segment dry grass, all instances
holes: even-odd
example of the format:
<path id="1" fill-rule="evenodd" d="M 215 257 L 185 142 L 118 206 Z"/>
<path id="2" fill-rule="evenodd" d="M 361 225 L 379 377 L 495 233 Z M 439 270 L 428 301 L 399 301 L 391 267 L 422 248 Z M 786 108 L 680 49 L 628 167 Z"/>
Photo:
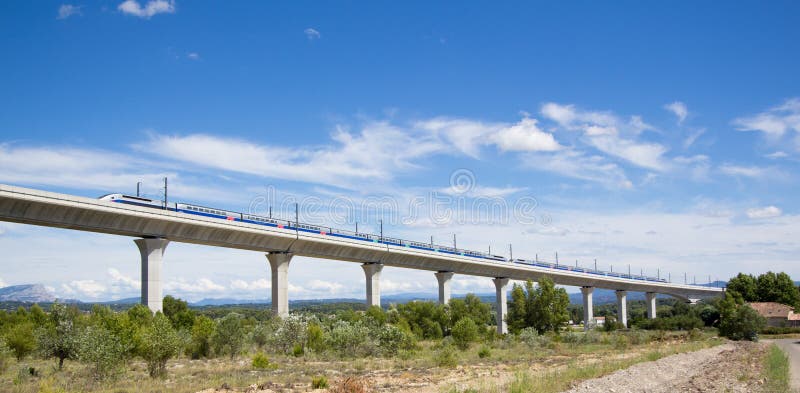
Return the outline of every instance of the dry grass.
<path id="1" fill-rule="evenodd" d="M 543 347 L 531 348 L 524 344 L 499 341 L 475 344 L 468 350 L 455 352 L 457 365 L 454 369 L 437 367 L 439 349 L 435 342 L 422 342 L 418 351 L 404 352 L 393 358 L 340 359 L 330 356 L 309 355 L 298 358 L 290 356 L 270 355 L 270 361 L 277 369 L 258 370 L 252 367 L 252 353 L 232 361 L 227 358 L 201 360 L 179 359 L 168 362 L 166 378 L 151 380 L 143 362 L 133 361 L 115 379 L 104 381 L 93 381 L 86 366 L 73 361 L 67 361 L 62 371 L 57 370 L 55 361 L 28 358 L 18 363 L 14 361 L 0 376 L 0 391 L 27 393 L 42 392 L 106 392 L 110 393 L 143 392 L 196 392 L 224 386 L 242 392 L 252 385 L 288 392 L 311 390 L 312 377 L 323 376 L 332 381 L 330 391 L 357 392 L 378 386 L 384 391 L 407 391 L 409 386 L 415 386 L 416 391 L 436 391 L 457 385 L 463 389 L 472 385 L 479 391 L 508 391 L 516 373 L 521 376 L 516 383 L 523 389 L 532 386 L 565 386 L 562 381 L 572 381 L 601 375 L 640 361 L 652 360 L 679 351 L 686 351 L 712 345 L 712 340 L 689 342 L 679 337 L 668 337 L 667 341 L 629 346 L 625 349 L 617 348 L 611 340 L 605 343 L 579 345 L 555 342 Z M 479 349 L 485 345 L 491 349 L 491 358 L 480 358 Z M 613 359 L 613 367 L 605 366 L 601 359 Z M 570 372 L 553 371 L 576 367 L 580 371 Z M 37 370 L 38 376 L 30 375 L 28 370 L 31 366 Z M 549 388 L 541 391 L 556 391 Z"/>

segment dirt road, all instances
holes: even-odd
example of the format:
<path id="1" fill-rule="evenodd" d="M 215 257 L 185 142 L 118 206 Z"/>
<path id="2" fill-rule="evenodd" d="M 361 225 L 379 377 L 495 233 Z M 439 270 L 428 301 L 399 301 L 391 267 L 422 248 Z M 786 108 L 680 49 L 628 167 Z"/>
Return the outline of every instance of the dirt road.
<path id="1" fill-rule="evenodd" d="M 764 345 L 757 344 L 749 343 L 730 343 L 694 352 L 673 355 L 653 362 L 641 363 L 600 378 L 585 381 L 567 392 L 572 393 L 601 392 L 629 393 L 638 392 L 658 393 L 677 392 L 750 392 L 759 391 L 760 385 L 759 378 L 761 367 L 758 354 L 764 351 Z"/>

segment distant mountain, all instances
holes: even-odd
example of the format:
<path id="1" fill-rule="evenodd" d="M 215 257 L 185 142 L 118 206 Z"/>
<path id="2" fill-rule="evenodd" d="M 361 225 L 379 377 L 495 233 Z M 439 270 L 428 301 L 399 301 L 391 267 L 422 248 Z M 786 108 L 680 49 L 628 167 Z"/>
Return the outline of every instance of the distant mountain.
<path id="1" fill-rule="evenodd" d="M 36 303 L 41 303 L 52 302 L 56 300 L 55 294 L 50 293 L 42 284 L 27 284 L 23 285 L 17 285 L 0 288 L 0 301 L 10 301 Z"/>
<path id="2" fill-rule="evenodd" d="M 132 297 L 130 298 L 125 298 L 116 300 L 101 302 L 98 304 L 111 305 L 121 305 L 136 304 L 140 303 L 141 299 L 140 297 Z"/>

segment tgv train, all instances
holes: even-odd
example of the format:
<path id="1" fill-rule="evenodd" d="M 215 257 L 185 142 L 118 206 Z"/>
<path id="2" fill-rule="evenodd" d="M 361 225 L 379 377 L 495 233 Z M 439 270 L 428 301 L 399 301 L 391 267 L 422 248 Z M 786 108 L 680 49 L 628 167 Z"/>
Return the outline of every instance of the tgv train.
<path id="1" fill-rule="evenodd" d="M 98 198 L 101 200 L 124 204 L 172 211 L 226 220 L 273 227 L 300 232 L 305 232 L 369 242 L 384 244 L 469 257 L 500 262 L 508 262 L 545 268 L 644 281 L 667 282 L 660 278 L 626 274 L 589 269 L 545 262 L 538 260 L 531 260 L 519 259 L 509 260 L 502 256 L 484 252 L 461 249 L 430 243 L 425 243 L 382 236 L 337 229 L 293 221 L 281 220 L 273 218 L 177 202 L 168 204 L 163 201 L 121 194 L 108 194 Z"/>

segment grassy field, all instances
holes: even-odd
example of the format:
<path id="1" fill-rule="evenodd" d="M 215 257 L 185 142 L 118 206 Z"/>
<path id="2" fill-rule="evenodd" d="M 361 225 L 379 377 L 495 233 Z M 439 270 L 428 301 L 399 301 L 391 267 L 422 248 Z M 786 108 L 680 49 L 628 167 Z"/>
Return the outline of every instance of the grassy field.
<path id="1" fill-rule="evenodd" d="M 695 350 L 718 344 L 720 340 L 705 334 L 632 332 L 628 333 L 571 333 L 556 337 L 543 337 L 533 344 L 511 339 L 473 344 L 469 349 L 462 351 L 438 342 L 421 342 L 415 351 L 404 351 L 394 358 L 373 358 L 341 359 L 329 354 L 309 354 L 299 357 L 270 355 L 268 367 L 256 370 L 252 364 L 253 353 L 233 359 L 223 358 L 200 360 L 181 358 L 168 362 L 168 377 L 157 379 L 149 378 L 144 362 L 130 362 L 112 380 L 94 381 L 86 365 L 67 360 L 63 370 L 58 370 L 54 361 L 31 358 L 9 364 L 0 377 L 0 390 L 12 392 L 194 392 L 225 386 L 243 392 L 251 385 L 287 392 L 312 391 L 312 378 L 324 376 L 333 388 L 347 377 L 366 387 L 378 387 L 383 391 L 455 392 L 478 391 L 498 392 L 513 391 L 555 392 L 567 387 L 571 382 L 600 376 L 639 362 L 654 360 L 675 353 Z"/>
<path id="2" fill-rule="evenodd" d="M 764 377 L 765 382 L 764 387 L 764 392 L 789 392 L 789 363 L 787 355 L 776 345 L 771 344 L 763 361 L 764 365 Z"/>

